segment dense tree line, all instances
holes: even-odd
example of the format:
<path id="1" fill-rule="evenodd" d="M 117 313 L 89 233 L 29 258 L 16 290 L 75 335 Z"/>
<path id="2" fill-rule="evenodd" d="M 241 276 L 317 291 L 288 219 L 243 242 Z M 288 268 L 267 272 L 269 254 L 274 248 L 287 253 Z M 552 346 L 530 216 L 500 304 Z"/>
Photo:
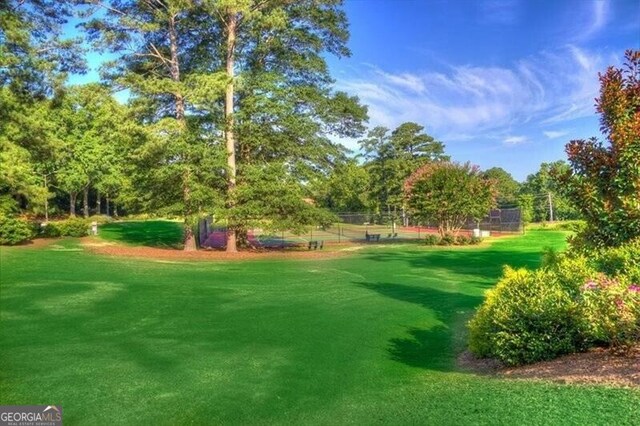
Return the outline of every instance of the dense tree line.
<path id="1" fill-rule="evenodd" d="M 402 186 L 410 175 L 425 165 L 449 160 L 443 143 L 428 135 L 419 123 L 407 122 L 392 130 L 378 126 L 366 132 L 367 110 L 356 97 L 334 90 L 325 55 L 348 56 L 348 26 L 341 0 L 208 0 L 121 0 L 63 1 L 2 1 L 0 27 L 0 214 L 7 215 L 26 213 L 38 216 L 107 214 L 148 212 L 184 218 L 185 249 L 195 249 L 194 225 L 201 216 L 211 214 L 228 225 L 227 249 L 234 252 L 251 226 L 294 230 L 335 220 L 330 212 L 351 211 L 383 214 L 400 218 L 407 210 Z M 558 192 L 554 178 L 561 163 L 547 165 L 521 185 L 499 167 L 482 172 L 482 177 L 496 182 L 498 206 L 531 206 L 531 220 L 548 220 L 548 200 L 551 193 L 557 218 L 573 218 L 576 213 Z M 83 72 L 85 50 L 109 51 L 116 59 L 102 65 L 100 83 L 72 86 L 65 83 L 69 73 Z M 73 16 L 83 37 L 64 39 L 63 27 Z M 361 138 L 356 156 L 334 140 L 340 137 Z M 126 103 L 115 100 L 115 92 L 123 92 Z"/>

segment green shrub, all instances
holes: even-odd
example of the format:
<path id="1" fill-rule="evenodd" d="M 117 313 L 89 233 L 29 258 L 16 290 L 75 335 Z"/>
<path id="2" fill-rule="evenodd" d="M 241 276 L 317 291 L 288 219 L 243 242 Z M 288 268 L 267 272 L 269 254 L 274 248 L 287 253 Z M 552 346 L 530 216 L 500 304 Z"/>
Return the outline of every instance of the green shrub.
<path id="1" fill-rule="evenodd" d="M 471 243 L 471 238 L 467 236 L 463 235 L 458 235 L 455 240 L 455 244 L 458 245 L 464 246 L 465 245 L 470 245 Z"/>
<path id="2" fill-rule="evenodd" d="M 598 252 L 595 257 L 595 261 L 599 270 L 604 273 L 613 277 L 624 275 L 630 280 L 635 283 L 640 283 L 640 237 L 618 247 L 603 249 Z"/>
<path id="3" fill-rule="evenodd" d="M 38 236 L 44 238 L 53 238 L 60 237 L 61 235 L 59 227 L 55 222 L 48 222 L 39 228 L 38 232 Z"/>
<path id="4" fill-rule="evenodd" d="M 437 235 L 433 234 L 427 234 L 425 237 L 425 244 L 429 246 L 437 245 L 439 243 L 440 239 L 441 238 Z"/>
<path id="5" fill-rule="evenodd" d="M 477 245 L 479 244 L 484 240 L 480 237 L 476 236 L 472 236 L 470 239 L 470 244 L 473 245 Z"/>
<path id="6" fill-rule="evenodd" d="M 587 282 L 592 280 L 599 276 L 599 272 L 595 267 L 590 259 L 585 256 L 568 252 L 559 254 L 552 250 L 547 250 L 543 258 L 543 268 L 547 269 L 552 273 L 559 283 L 573 298 L 579 295 L 581 287 Z"/>
<path id="7" fill-rule="evenodd" d="M 86 220 L 78 218 L 70 218 L 58 224 L 60 231 L 61 236 L 80 237 L 87 236 L 89 229 L 89 224 Z"/>
<path id="8" fill-rule="evenodd" d="M 581 349 L 584 345 L 581 328 L 582 324 L 577 303 L 564 288 L 552 271 L 546 270 L 529 271 L 524 269 L 514 270 L 507 267 L 502 278 L 495 288 L 487 292 L 486 300 L 470 323 L 470 350 L 480 357 L 490 357 L 498 359 L 508 365 L 519 365 L 549 359 Z"/>
<path id="9" fill-rule="evenodd" d="M 30 240 L 33 236 L 33 232 L 31 224 L 27 221 L 22 219 L 0 216 L 0 245 L 15 245 Z"/>
<path id="10" fill-rule="evenodd" d="M 438 244 L 441 245 L 451 245 L 455 244 L 456 240 L 456 238 L 454 235 L 450 234 L 446 234 L 439 240 Z"/>

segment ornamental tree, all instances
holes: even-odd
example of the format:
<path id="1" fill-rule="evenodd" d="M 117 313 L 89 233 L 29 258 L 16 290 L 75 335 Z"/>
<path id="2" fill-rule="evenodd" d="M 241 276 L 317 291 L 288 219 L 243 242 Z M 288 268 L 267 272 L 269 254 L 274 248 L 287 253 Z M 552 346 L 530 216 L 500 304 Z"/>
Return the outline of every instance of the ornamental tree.
<path id="1" fill-rule="evenodd" d="M 463 164 L 451 162 L 436 162 L 426 164 L 413 173 L 405 182 L 404 187 L 405 201 L 410 213 L 421 222 L 436 222 L 441 236 L 450 233 L 457 233 L 468 219 L 481 220 L 496 204 L 496 186 L 493 180 L 484 178 L 479 168 L 468 163 Z"/>
<path id="2" fill-rule="evenodd" d="M 609 67 L 605 73 L 599 75 L 600 83 L 600 95 L 596 102 L 596 108 L 600 116 L 601 130 L 607 140 L 607 144 L 593 138 L 587 140 L 573 140 L 567 144 L 566 149 L 571 167 L 569 171 L 561 176 L 567 196 L 572 199 L 583 215 L 587 223 L 583 241 L 596 246 L 617 246 L 640 235 L 640 51 L 629 50 L 625 53 L 626 61 L 624 68 Z"/>

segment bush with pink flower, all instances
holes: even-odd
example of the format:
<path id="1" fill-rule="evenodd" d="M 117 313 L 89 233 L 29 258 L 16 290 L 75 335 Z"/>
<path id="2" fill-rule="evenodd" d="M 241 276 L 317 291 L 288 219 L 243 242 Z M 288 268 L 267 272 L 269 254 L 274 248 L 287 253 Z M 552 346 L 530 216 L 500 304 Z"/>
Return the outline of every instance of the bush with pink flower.
<path id="1" fill-rule="evenodd" d="M 593 346 L 609 347 L 615 352 L 624 352 L 640 342 L 640 239 L 618 247 L 603 249 L 589 254 L 572 250 L 559 254 L 551 252 L 546 253 L 542 268 L 534 271 L 505 269 L 505 274 L 496 287 L 489 292 L 485 301 L 470 323 L 470 348 L 477 356 L 496 358 L 510 365 L 529 363 L 555 357 L 567 353 L 580 351 Z"/>
<path id="2" fill-rule="evenodd" d="M 585 323 L 584 329 L 588 340 L 597 345 L 606 345 L 624 351 L 640 340 L 640 286 L 628 283 L 624 278 L 612 278 L 602 274 L 597 279 L 588 281 L 581 288 L 579 303 Z"/>

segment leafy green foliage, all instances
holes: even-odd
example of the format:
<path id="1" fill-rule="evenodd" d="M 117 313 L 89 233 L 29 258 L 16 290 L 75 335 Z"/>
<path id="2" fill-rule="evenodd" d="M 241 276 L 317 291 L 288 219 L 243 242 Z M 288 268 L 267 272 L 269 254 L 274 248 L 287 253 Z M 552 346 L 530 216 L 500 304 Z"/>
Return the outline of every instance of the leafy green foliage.
<path id="1" fill-rule="evenodd" d="M 605 73 L 600 75 L 600 96 L 597 100 L 597 110 L 600 114 L 601 130 L 607 139 L 607 143 L 602 143 L 596 139 L 571 141 L 566 147 L 571 169 L 560 175 L 566 195 L 575 203 L 582 213 L 587 223 L 587 228 L 582 235 L 581 244 L 589 246 L 616 246 L 640 236 L 640 143 L 640 50 L 630 50 L 625 53 L 626 62 L 624 70 L 610 66 Z"/>
<path id="2" fill-rule="evenodd" d="M 4 0 L 0 7 L 0 87 L 8 87 L 13 92 L 21 96 L 25 102 L 51 94 L 59 89 L 64 79 L 64 72 L 84 72 L 85 66 L 79 39 L 63 39 L 63 27 L 72 13 L 71 2 L 63 1 L 31 0 Z"/>
<path id="3" fill-rule="evenodd" d="M 410 176 L 406 181 L 404 189 L 407 207 L 414 217 L 426 223 L 431 222 L 437 223 L 439 232 L 443 237 L 449 233 L 456 233 L 470 217 L 478 220 L 486 215 L 495 204 L 495 187 L 492 181 L 483 178 L 480 169 L 467 163 L 463 164 L 444 162 L 437 162 L 424 165 Z"/>
<path id="4" fill-rule="evenodd" d="M 496 199 L 497 204 L 499 208 L 508 207 L 512 207 L 518 203 L 518 195 L 520 188 L 520 184 L 505 170 L 499 167 L 493 167 L 483 172 L 483 176 L 487 179 L 493 180 L 495 182 L 497 194 Z"/>
<path id="5" fill-rule="evenodd" d="M 438 235 L 432 234 L 427 234 L 425 237 L 424 241 L 425 245 L 431 246 L 436 245 L 440 242 L 440 238 Z"/>
<path id="6" fill-rule="evenodd" d="M 325 178 L 321 177 L 317 179 L 313 186 L 314 199 L 322 206 L 334 212 L 364 212 L 369 210 L 369 195 L 370 177 L 365 168 L 360 165 L 354 160 L 348 160 L 343 163 L 337 164 L 332 171 L 330 175 Z"/>
<path id="7" fill-rule="evenodd" d="M 535 271 L 506 269 L 503 277 L 494 290 L 489 291 L 485 302 L 470 323 L 470 347 L 477 355 L 497 358 L 508 364 L 528 363 L 550 358 L 565 353 L 577 351 L 592 345 L 606 345 L 618 350 L 625 350 L 640 339 L 640 243 L 640 239 L 616 248 L 609 248 L 585 255 L 574 250 L 560 254 L 552 250 L 547 250 L 543 260 L 543 268 Z"/>
<path id="8" fill-rule="evenodd" d="M 580 330 L 581 320 L 577 313 L 578 303 L 566 292 L 562 283 L 551 273 L 545 270 L 531 271 L 523 269 L 516 270 L 507 267 L 502 278 L 495 287 L 487 292 L 485 301 L 469 325 L 470 329 L 469 346 L 472 352 L 482 357 L 494 357 L 509 365 L 519 365 L 553 358 L 559 355 L 574 352 L 583 346 Z"/>
<path id="9" fill-rule="evenodd" d="M 456 236 L 452 234 L 447 233 L 443 235 L 442 235 L 438 243 L 440 245 L 446 246 L 450 245 L 454 245 L 456 242 Z"/>
<path id="10" fill-rule="evenodd" d="M 569 165 L 563 161 L 557 161 L 550 163 L 542 163 L 539 170 L 534 174 L 529 175 L 520 187 L 519 202 L 519 206 L 523 209 L 523 213 L 527 215 L 531 214 L 531 218 L 528 222 L 541 222 L 550 220 L 549 197 L 549 193 L 551 196 L 554 216 L 554 220 L 571 220 L 580 219 L 580 213 L 570 199 L 563 194 L 562 187 L 562 183 L 557 176 L 569 170 Z"/>
<path id="11" fill-rule="evenodd" d="M 368 132 L 367 137 L 359 142 L 365 159 L 365 167 L 370 177 L 370 193 L 371 203 L 377 212 L 395 213 L 403 208 L 403 182 L 422 165 L 435 161 L 444 161 L 450 158 L 444 154 L 444 144 L 424 132 L 424 127 L 412 122 L 407 122 L 402 124 L 389 134 L 389 129 L 379 126 L 372 129 Z"/>
<path id="12" fill-rule="evenodd" d="M 90 221 L 80 218 L 71 218 L 66 220 L 53 222 L 49 222 L 46 228 L 51 227 L 52 230 L 48 231 L 48 236 L 53 236 L 56 232 L 59 236 L 80 237 L 87 236 L 89 231 L 90 225 Z M 53 231 L 54 227 L 58 231 Z"/>
<path id="13" fill-rule="evenodd" d="M 30 240 L 33 236 L 33 231 L 29 222 L 23 219 L 8 217 L 0 214 L 0 245 L 15 245 Z"/>

